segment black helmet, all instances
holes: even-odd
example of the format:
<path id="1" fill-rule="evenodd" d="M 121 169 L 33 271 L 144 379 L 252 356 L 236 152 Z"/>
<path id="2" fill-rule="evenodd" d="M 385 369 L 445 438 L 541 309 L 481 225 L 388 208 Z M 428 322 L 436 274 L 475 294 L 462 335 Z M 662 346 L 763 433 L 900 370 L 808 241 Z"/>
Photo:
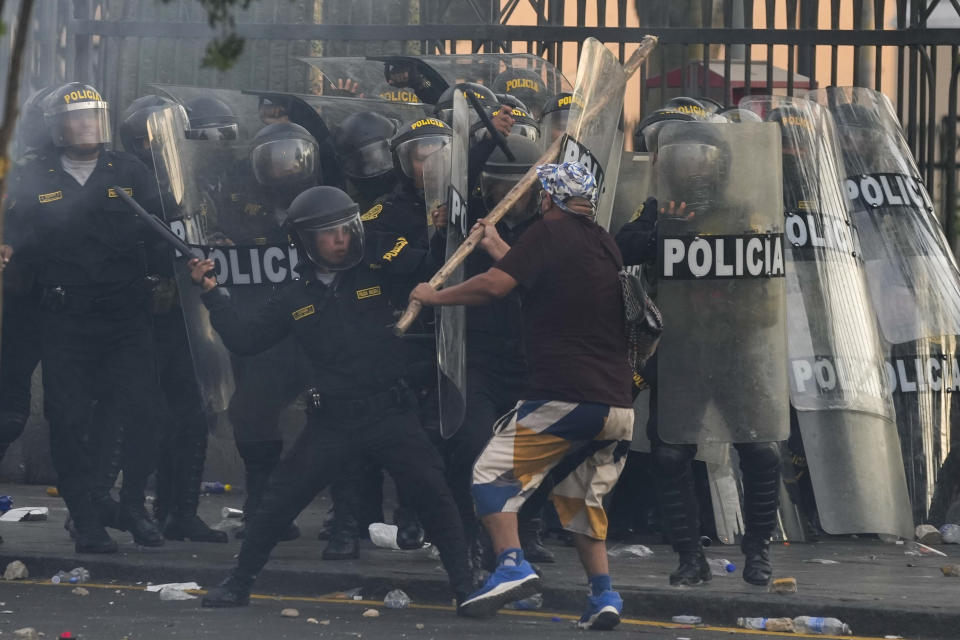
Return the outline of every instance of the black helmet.
<path id="1" fill-rule="evenodd" d="M 469 82 L 465 82 L 446 89 L 441 95 L 437 102 L 434 113 L 438 118 L 448 123 L 452 122 L 453 96 L 455 90 L 462 90 L 465 96 L 469 90 L 478 100 L 482 107 L 487 108 L 495 108 L 498 104 L 495 94 L 488 88 L 478 83 Z M 479 119 L 472 106 L 470 110 L 471 123 Z"/>
<path id="2" fill-rule="evenodd" d="M 509 94 L 522 101 L 524 105 L 523 110 L 532 112 L 538 119 L 543 112 L 549 96 L 543 80 L 539 74 L 529 69 L 507 69 L 499 74 L 492 83 L 492 89 L 497 93 Z"/>
<path id="3" fill-rule="evenodd" d="M 372 111 L 361 111 L 350 115 L 341 122 L 333 137 L 335 154 L 345 175 L 358 180 L 380 176 L 393 170 L 394 166 L 389 140 L 397 133 L 397 122 Z"/>
<path id="4" fill-rule="evenodd" d="M 712 98 L 705 96 L 698 96 L 693 98 L 704 107 L 709 114 L 717 113 L 725 108 L 723 104 Z"/>
<path id="5" fill-rule="evenodd" d="M 710 204 L 722 190 L 728 174 L 731 157 L 729 146 L 720 134 L 719 129 L 722 125 L 707 123 L 692 122 L 663 129 L 657 135 L 657 156 L 658 174 L 665 177 L 669 185 L 670 196 L 687 202 L 690 211 L 710 210 Z"/>
<path id="6" fill-rule="evenodd" d="M 441 120 L 431 117 L 425 117 L 418 120 L 402 125 L 397 134 L 391 141 L 391 150 L 393 154 L 395 166 L 407 179 L 411 180 L 418 188 L 422 188 L 423 181 L 422 170 L 422 162 L 431 154 L 447 147 L 452 139 L 453 131 L 450 126 Z"/>
<path id="7" fill-rule="evenodd" d="M 16 146 L 18 155 L 24 154 L 42 149 L 49 146 L 51 142 L 50 136 L 44 123 L 43 103 L 47 96 L 57 88 L 52 86 L 41 88 L 29 96 L 21 108 L 21 112 L 17 128 Z"/>
<path id="8" fill-rule="evenodd" d="M 190 128 L 187 132 L 187 139 L 208 140 L 212 141 L 225 140 L 236 140 L 239 136 L 239 120 L 230 107 L 220 99 L 208 96 L 202 96 L 189 101 L 184 104 L 188 116 Z"/>
<path id="9" fill-rule="evenodd" d="M 249 155 L 254 176 L 261 185 L 268 187 L 302 187 L 316 182 L 318 161 L 318 144 L 312 135 L 304 128 L 292 123 L 285 122 L 268 125 L 260 130 L 254 137 Z"/>
<path id="10" fill-rule="evenodd" d="M 529 111 L 528 107 L 520 100 L 514 96 L 509 94 L 502 94 L 498 93 L 496 96 L 497 103 L 502 106 L 505 105 L 509 106 L 513 109 L 519 109 L 523 111 Z"/>
<path id="11" fill-rule="evenodd" d="M 671 109 L 662 108 L 654 111 L 640 122 L 634 133 L 634 149 L 639 152 L 656 151 L 657 147 L 657 136 L 664 123 L 671 121 L 691 122 L 695 120 L 693 116 Z"/>
<path id="12" fill-rule="evenodd" d="M 569 111 L 571 107 L 577 99 L 570 93 L 560 93 L 548 100 L 545 105 L 543 113 L 540 119 L 540 128 L 542 136 L 549 136 L 551 142 L 565 133 L 569 115 Z"/>
<path id="13" fill-rule="evenodd" d="M 662 109 L 666 110 L 670 110 L 689 115 L 694 119 L 700 121 L 704 121 L 708 120 L 710 115 L 713 111 L 705 107 L 699 100 L 690 97 L 680 96 L 671 99 L 664 104 Z"/>
<path id="14" fill-rule="evenodd" d="M 523 136 L 532 141 L 538 140 L 540 136 L 540 127 L 538 122 L 526 111 L 518 108 L 513 108 L 510 113 L 514 120 L 510 133 Z M 487 130 L 483 122 L 478 121 L 472 125 L 470 130 L 474 140 L 480 140 L 486 135 Z M 488 113 L 491 118 L 498 115 L 501 107 L 497 107 Z"/>
<path id="15" fill-rule="evenodd" d="M 44 121 L 50 133 L 54 145 L 58 147 L 68 147 L 78 145 L 96 145 L 109 143 L 111 139 L 108 104 L 93 86 L 78 82 L 71 82 L 60 87 L 47 95 L 43 102 Z"/>
<path id="16" fill-rule="evenodd" d="M 328 271 L 342 271 L 359 264 L 364 252 L 364 230 L 359 211 L 359 206 L 342 190 L 329 186 L 316 186 L 303 191 L 293 200 L 287 211 L 286 224 L 299 255 L 314 265 Z"/>
<path id="17" fill-rule="evenodd" d="M 484 203 L 488 210 L 492 210 L 529 170 L 540 160 L 541 150 L 537 144 L 523 135 L 511 134 L 505 140 L 514 156 L 514 160 L 510 160 L 498 145 L 485 162 L 480 178 L 480 187 Z M 531 199 L 533 191 L 529 191 L 504 217 L 504 221 L 512 227 L 534 215 Z"/>
<path id="18" fill-rule="evenodd" d="M 769 122 L 774 122 L 780 125 L 781 136 L 784 153 L 801 153 L 812 149 L 816 138 L 816 123 L 812 122 L 809 113 L 805 110 L 789 104 L 784 104 L 768 112 L 765 119 Z"/>
<path id="19" fill-rule="evenodd" d="M 121 120 L 118 130 L 123 149 L 133 154 L 150 166 L 153 162 L 149 147 L 144 144 L 148 134 L 147 122 L 150 115 L 158 111 L 168 108 L 182 107 L 171 100 L 157 95 L 147 95 L 135 99 L 121 115 Z"/>
<path id="20" fill-rule="evenodd" d="M 751 122 L 755 123 L 762 122 L 762 118 L 757 114 L 751 110 L 732 106 L 720 110 L 715 114 L 725 121 L 732 123 L 747 123 Z"/>

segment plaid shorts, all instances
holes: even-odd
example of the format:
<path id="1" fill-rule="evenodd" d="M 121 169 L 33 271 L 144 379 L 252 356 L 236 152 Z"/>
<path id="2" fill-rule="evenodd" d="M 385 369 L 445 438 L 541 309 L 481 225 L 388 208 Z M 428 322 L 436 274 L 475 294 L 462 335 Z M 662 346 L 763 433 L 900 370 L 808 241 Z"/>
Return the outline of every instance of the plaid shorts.
<path id="1" fill-rule="evenodd" d="M 624 466 L 631 441 L 634 421 L 633 409 L 590 403 L 522 400 L 495 424 L 493 437 L 474 464 L 472 489 L 479 516 L 502 512 L 517 512 L 525 501 L 537 488 L 551 470 L 567 457 L 580 460 L 575 469 L 555 486 L 551 496 L 563 526 L 567 530 L 601 540 L 606 539 L 607 519 L 602 503 L 603 497 L 613 489 Z"/>

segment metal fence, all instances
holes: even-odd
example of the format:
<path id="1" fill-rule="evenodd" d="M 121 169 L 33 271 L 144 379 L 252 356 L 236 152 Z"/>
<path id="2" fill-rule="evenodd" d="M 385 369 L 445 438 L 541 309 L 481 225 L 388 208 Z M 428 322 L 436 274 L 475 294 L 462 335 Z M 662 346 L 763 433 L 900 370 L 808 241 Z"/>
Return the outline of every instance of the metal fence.
<path id="1" fill-rule="evenodd" d="M 340 55 L 517 51 L 538 54 L 560 66 L 569 65 L 584 38 L 592 36 L 609 43 L 624 59 L 646 32 L 660 36 L 661 48 L 642 70 L 629 98 L 642 113 L 683 92 L 719 97 L 723 102 L 770 90 L 790 94 L 815 86 L 851 84 L 881 89 L 893 100 L 913 151 L 951 239 L 956 237 L 957 189 L 957 101 L 960 66 L 960 0 L 559 0 L 258 0 L 238 17 L 237 32 L 247 39 L 246 50 L 236 68 L 223 74 L 199 67 L 204 45 L 211 36 L 204 11 L 196 0 L 45 0 L 37 5 L 24 82 L 28 89 L 75 78 L 96 83 L 114 104 L 124 105 L 154 82 L 307 92 L 314 89 L 310 70 L 294 58 L 305 55 Z M 6 2 L 7 15 L 17 3 Z M 9 46 L 3 46 L 0 56 L 7 57 Z"/>

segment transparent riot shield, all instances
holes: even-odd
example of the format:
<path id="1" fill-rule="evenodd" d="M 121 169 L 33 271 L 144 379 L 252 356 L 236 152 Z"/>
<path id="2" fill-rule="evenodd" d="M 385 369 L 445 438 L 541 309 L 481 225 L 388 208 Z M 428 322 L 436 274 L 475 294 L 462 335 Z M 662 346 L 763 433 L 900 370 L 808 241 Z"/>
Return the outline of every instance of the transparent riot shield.
<path id="1" fill-rule="evenodd" d="M 355 97 L 373 99 L 377 98 L 393 102 L 410 103 L 423 102 L 414 90 L 405 86 L 393 86 L 387 82 L 384 72 L 384 66 L 382 62 L 361 57 L 304 57 L 298 59 L 316 69 L 321 73 L 324 82 L 322 92 L 325 96 L 338 95 L 340 82 L 349 80 L 356 83 L 358 92 Z"/>
<path id="2" fill-rule="evenodd" d="M 957 367 L 957 337 L 960 333 L 960 273 L 888 98 L 877 92 L 861 88 L 831 88 L 812 92 L 807 96 L 830 110 L 837 124 L 837 136 L 844 162 L 845 194 L 852 206 L 852 219 L 858 231 L 873 308 L 888 351 L 886 371 L 892 388 L 903 460 L 915 523 L 924 522 L 937 484 L 939 469 L 948 452 L 960 373 Z"/>
<path id="3" fill-rule="evenodd" d="M 604 226 L 610 233 L 614 235 L 626 224 L 639 216 L 646 199 L 653 195 L 651 188 L 653 154 L 647 153 L 622 151 L 618 171 L 618 179 L 611 209 L 609 224 Z"/>
<path id="4" fill-rule="evenodd" d="M 466 392 L 466 361 L 465 354 L 466 332 L 466 308 L 462 306 L 439 307 L 436 331 L 438 365 L 441 435 L 445 438 L 450 438 L 457 432 L 465 416 Z M 446 230 L 446 257 L 448 258 L 459 248 L 467 234 L 467 164 L 469 144 L 469 107 L 462 93 L 455 93 L 453 107 L 453 123 L 454 135 L 450 146 L 449 163 L 449 186 L 444 200 L 448 213 L 448 224 Z M 447 281 L 447 287 L 464 281 L 464 266 L 462 262 Z M 427 203 L 428 209 L 432 206 L 428 198 Z"/>
<path id="5" fill-rule="evenodd" d="M 610 164 L 614 153 L 619 157 L 622 150 L 623 134 L 618 125 L 621 117 L 626 81 L 624 70 L 615 56 L 597 39 L 588 38 L 583 46 L 565 134 L 560 153 L 560 162 L 580 162 L 596 177 L 599 193 L 597 221 L 609 225 L 610 211 L 613 204 L 618 175 Z"/>
<path id="6" fill-rule="evenodd" d="M 840 158 L 831 114 L 809 100 L 756 95 L 742 100 L 740 106 L 779 124 L 781 134 L 786 255 L 788 349 L 791 405 L 795 409 L 821 526 L 832 534 L 881 533 L 907 536 L 913 528 L 910 505 L 903 473 L 883 349 L 868 290 L 862 254 L 842 188 Z"/>
<path id="7" fill-rule="evenodd" d="M 674 443 L 700 443 L 761 442 L 785 440 L 789 432 L 785 304 L 785 268 L 778 131 L 774 124 L 722 124 L 685 122 L 666 124 L 657 140 L 656 195 L 661 202 L 688 203 L 684 215 L 661 215 L 659 220 L 658 283 L 657 302 L 671 330 L 664 333 L 658 353 L 658 431 L 663 440 Z"/>

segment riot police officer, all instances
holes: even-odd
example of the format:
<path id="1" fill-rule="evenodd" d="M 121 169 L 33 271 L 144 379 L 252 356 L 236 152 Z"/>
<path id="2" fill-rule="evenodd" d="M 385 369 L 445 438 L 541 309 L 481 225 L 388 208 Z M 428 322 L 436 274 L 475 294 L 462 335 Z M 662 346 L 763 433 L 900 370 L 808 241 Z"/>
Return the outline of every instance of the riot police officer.
<path id="1" fill-rule="evenodd" d="M 562 92 L 558 94 L 547 101 L 540 117 L 540 127 L 541 135 L 551 143 L 565 133 L 569 116 L 570 107 L 574 99 L 571 93 Z"/>
<path id="2" fill-rule="evenodd" d="M 540 119 L 550 98 L 542 78 L 535 71 L 528 69 L 507 69 L 499 74 L 492 83 L 492 89 L 498 94 L 507 94 L 521 101 L 524 105 L 523 110 L 529 111 L 534 118 Z"/>
<path id="3" fill-rule="evenodd" d="M 136 543 L 153 546 L 163 544 L 163 536 L 144 509 L 144 489 L 155 459 L 152 423 L 144 413 L 156 379 L 154 349 L 148 305 L 147 257 L 153 242 L 145 227 L 113 192 L 113 184 L 129 191 L 149 209 L 158 210 L 155 184 L 144 165 L 131 155 L 104 149 L 110 139 L 108 105 L 93 86 L 70 82 L 50 94 L 44 102 L 44 119 L 56 150 L 26 165 L 13 186 L 11 250 L 35 269 L 41 292 L 42 353 L 46 415 L 50 423 L 52 460 L 58 475 L 58 487 L 77 529 L 77 552 L 111 553 L 118 547 L 104 529 L 105 523 L 131 529 Z M 124 484 L 118 505 L 107 495 L 102 499 L 94 494 L 96 468 L 106 466 L 119 430 L 132 445 L 124 462 Z M 93 450 L 92 442 L 109 451 Z M 99 419 L 92 419 L 95 404 Z"/>
<path id="4" fill-rule="evenodd" d="M 256 353 L 291 335 L 314 364 L 314 387 L 308 395 L 308 424 L 288 457 L 271 478 L 260 508 L 252 514 L 236 568 L 220 586 L 210 591 L 202 603 L 210 608 L 247 605 L 251 584 L 284 530 L 316 494 L 350 467 L 369 460 L 384 466 L 397 480 L 419 514 L 438 549 L 458 600 L 471 588 L 463 536 L 452 497 L 444 481 L 442 460 L 418 422 L 416 403 L 404 378 L 409 361 L 405 358 L 406 346 L 390 329 L 393 313 L 384 272 L 401 266 L 390 263 L 379 269 L 371 268 L 380 250 L 364 250 L 379 243 L 375 237 L 367 244 L 357 204 L 334 187 L 315 187 L 299 195 L 290 206 L 287 221 L 303 259 L 299 268 L 302 278 L 286 287 L 251 319 L 241 318 L 229 300 L 206 274 L 213 266 L 212 261 L 192 262 L 194 281 L 201 285 L 213 325 L 230 350 L 247 354 Z M 410 275 L 425 270 L 422 263 Z"/>
<path id="5" fill-rule="evenodd" d="M 390 148 L 390 140 L 396 134 L 398 126 L 396 122 L 380 114 L 370 111 L 362 111 L 347 116 L 340 124 L 333 136 L 334 151 L 343 171 L 349 182 L 348 193 L 352 193 L 363 211 L 367 211 L 377 199 L 391 191 L 397 182 L 397 177 Z"/>
<path id="6" fill-rule="evenodd" d="M 178 294 L 171 261 L 158 265 L 160 279 L 154 292 L 152 308 L 161 394 L 157 397 L 160 435 L 156 477 L 156 499 L 153 506 L 153 514 L 167 539 L 225 543 L 228 539 L 226 533 L 211 529 L 197 514 L 202 474 L 206 457 L 208 430 L 199 384 L 194 370 L 183 312 L 178 303 Z M 125 149 L 139 158 L 151 169 L 154 165 L 149 139 L 147 123 L 150 115 L 159 111 L 180 107 L 175 102 L 156 95 L 148 95 L 135 99 L 120 118 L 119 135 Z M 165 202 L 164 211 L 175 210 L 174 204 Z M 165 198 L 167 185 L 161 184 L 161 198 Z"/>

